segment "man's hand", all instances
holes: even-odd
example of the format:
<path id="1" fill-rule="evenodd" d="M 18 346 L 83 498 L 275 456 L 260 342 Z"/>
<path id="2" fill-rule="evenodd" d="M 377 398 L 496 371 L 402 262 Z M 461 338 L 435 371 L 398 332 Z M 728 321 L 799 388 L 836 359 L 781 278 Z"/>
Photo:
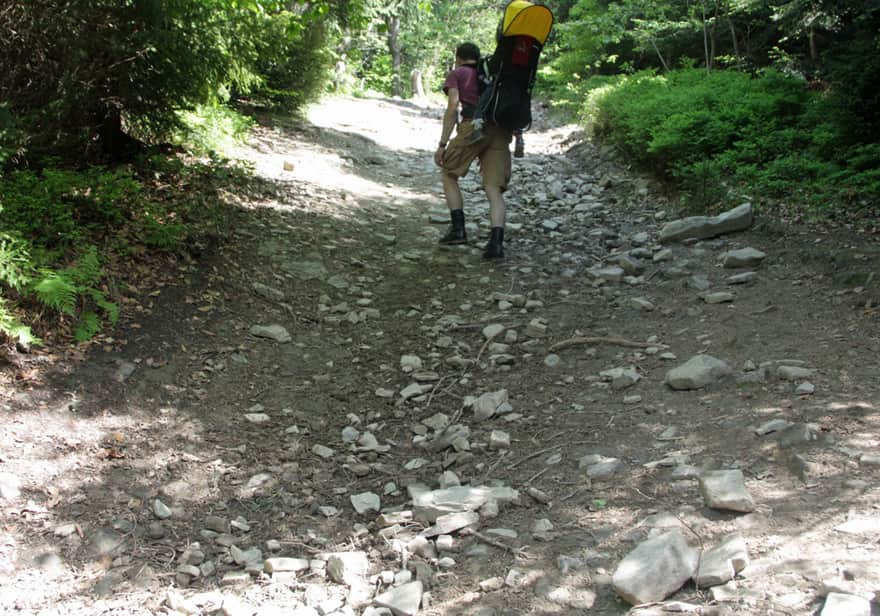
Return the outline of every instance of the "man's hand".
<path id="1" fill-rule="evenodd" d="M 442 167 L 445 155 L 446 150 L 445 146 L 438 146 L 439 147 L 435 150 L 434 157 L 434 161 L 437 166 Z"/>

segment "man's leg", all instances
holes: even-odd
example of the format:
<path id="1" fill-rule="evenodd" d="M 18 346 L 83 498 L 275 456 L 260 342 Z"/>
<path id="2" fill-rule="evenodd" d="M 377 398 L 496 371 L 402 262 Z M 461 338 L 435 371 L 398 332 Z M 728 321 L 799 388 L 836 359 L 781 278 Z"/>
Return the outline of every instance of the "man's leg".
<path id="1" fill-rule="evenodd" d="M 481 153 L 481 167 L 484 189 L 490 204 L 490 239 L 484 250 L 483 257 L 489 259 L 500 258 L 504 256 L 503 246 L 506 217 L 506 205 L 503 194 L 510 179 L 511 171 L 511 162 L 509 145 L 512 137 L 510 132 L 493 126 L 490 141 L 487 148 Z"/>
<path id="2" fill-rule="evenodd" d="M 506 219 L 506 206 L 501 188 L 494 185 L 486 185 L 484 189 L 490 204 L 490 238 L 484 250 L 483 257 L 489 259 L 500 258 L 504 256 L 503 244 L 504 236 L 504 230 Z"/>
<path id="3" fill-rule="evenodd" d="M 463 197 L 456 176 L 444 172 L 440 174 L 447 205 L 450 211 L 451 224 L 445 235 L 438 241 L 442 244 L 459 244 L 466 243 L 466 234 L 463 207 Z"/>

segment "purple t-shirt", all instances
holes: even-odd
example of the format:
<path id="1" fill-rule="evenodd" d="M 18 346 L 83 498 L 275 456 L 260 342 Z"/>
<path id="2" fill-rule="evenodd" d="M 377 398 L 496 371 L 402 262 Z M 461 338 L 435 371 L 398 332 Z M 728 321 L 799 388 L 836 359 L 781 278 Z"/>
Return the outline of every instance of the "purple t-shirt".
<path id="1" fill-rule="evenodd" d="M 448 92 L 449 87 L 458 89 L 460 100 L 463 105 L 471 105 L 475 106 L 479 100 L 479 90 L 476 67 L 472 65 L 464 65 L 454 69 L 448 73 L 443 88 L 444 93 Z"/>

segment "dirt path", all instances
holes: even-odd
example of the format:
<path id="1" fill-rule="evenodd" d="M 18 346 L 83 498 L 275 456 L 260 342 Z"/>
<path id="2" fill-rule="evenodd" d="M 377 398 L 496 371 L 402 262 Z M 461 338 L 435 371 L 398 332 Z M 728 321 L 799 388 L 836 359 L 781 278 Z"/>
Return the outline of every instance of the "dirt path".
<path id="1" fill-rule="evenodd" d="M 264 127 L 242 153 L 264 180 L 259 194 L 231 196 L 240 205 L 230 223 L 232 237 L 198 264 L 180 264 L 186 286 L 160 289 L 145 301 L 146 312 L 128 315 L 113 342 L 92 350 L 81 363 L 53 367 L 44 384 L 3 391 L 4 420 L 0 448 L 0 612 L 26 614 L 382 614 L 366 606 L 387 591 L 400 614 L 422 590 L 420 615 L 625 614 L 631 608 L 612 587 L 612 576 L 633 549 L 670 528 L 703 555 L 731 536 L 742 538 L 748 563 L 731 583 L 683 586 L 664 603 L 632 611 L 659 614 L 674 601 L 699 614 L 818 614 L 829 588 L 870 598 L 880 587 L 880 530 L 878 372 L 877 245 L 844 229 L 803 231 L 758 217 L 750 230 L 700 242 L 659 243 L 660 231 L 676 214 L 648 183 L 628 175 L 566 127 L 530 132 L 524 160 L 515 159 L 506 260 L 481 261 L 488 207 L 473 174 L 464 181 L 471 244 L 450 250 L 436 247 L 446 216 L 430 151 L 438 136 L 440 110 L 398 101 L 337 100 L 315 109 L 309 120 Z M 719 470 L 741 470 L 749 512 L 709 508 L 698 478 Z M 697 390 L 676 390 L 666 383 L 668 373 L 699 354 L 725 361 L 730 373 Z M 750 267 L 723 267 L 723 254 L 750 247 L 766 255 Z M 437 516 L 450 511 L 449 526 L 425 533 Z"/>

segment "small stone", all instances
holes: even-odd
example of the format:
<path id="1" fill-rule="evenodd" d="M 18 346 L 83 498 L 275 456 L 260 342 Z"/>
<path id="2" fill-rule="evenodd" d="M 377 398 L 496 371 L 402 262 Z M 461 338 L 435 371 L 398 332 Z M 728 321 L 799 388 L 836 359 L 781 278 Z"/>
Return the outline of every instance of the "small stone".
<path id="1" fill-rule="evenodd" d="M 746 513 L 754 511 L 755 507 L 753 500 L 746 490 L 742 470 L 729 470 L 707 471 L 700 476 L 699 483 L 700 489 L 707 507 Z"/>
<path id="2" fill-rule="evenodd" d="M 361 515 L 372 512 L 377 512 L 381 509 L 380 498 L 377 494 L 370 492 L 366 492 L 350 496 L 350 499 L 352 505 L 356 512 Z"/>
<path id="3" fill-rule="evenodd" d="M 226 519 L 216 516 L 208 516 L 205 520 L 204 525 L 206 529 L 219 533 L 226 533 L 229 529 L 229 523 Z"/>
<path id="4" fill-rule="evenodd" d="M 256 325 L 250 328 L 250 334 L 256 337 L 270 339 L 280 343 L 286 343 L 291 341 L 292 337 L 284 327 L 274 323 L 273 325 L 265 326 Z"/>
<path id="5" fill-rule="evenodd" d="M 312 453 L 324 459 L 332 458 L 335 454 L 334 450 L 330 448 L 320 444 L 316 444 L 311 448 Z"/>
<path id="6" fill-rule="evenodd" d="M 377 606 L 389 608 L 395 616 L 415 616 L 419 610 L 422 601 L 423 585 L 421 581 L 414 581 L 391 589 L 375 597 L 374 602 Z"/>
<path id="7" fill-rule="evenodd" d="M 562 361 L 560 356 L 556 354 L 551 353 L 545 357 L 544 362 L 545 366 L 552 368 L 558 367 Z"/>
<path id="8" fill-rule="evenodd" d="M 501 334 L 507 328 L 501 324 L 492 324 L 485 327 L 482 331 L 484 337 L 488 340 L 490 340 Z"/>
<path id="9" fill-rule="evenodd" d="M 829 593 L 822 610 L 820 616 L 871 616 L 872 611 L 871 602 L 862 597 L 847 594 L 837 593 Z"/>
<path id="10" fill-rule="evenodd" d="M 160 500 L 156 498 L 153 503 L 153 511 L 155 516 L 161 520 L 171 517 L 172 513 L 171 509 Z"/>
<path id="11" fill-rule="evenodd" d="M 504 431 L 498 430 L 494 430 L 490 433 L 489 440 L 489 445 L 491 449 L 501 450 L 502 449 L 509 449 L 511 442 L 510 435 Z"/>
<path id="12" fill-rule="evenodd" d="M 308 570 L 310 565 L 308 559 L 283 557 L 274 557 L 264 560 L 264 569 L 267 573 L 284 572 L 298 572 Z"/>
<path id="13" fill-rule="evenodd" d="M 327 555 L 327 574 L 333 581 L 341 584 L 352 585 L 364 579 L 369 566 L 368 558 L 366 552 L 338 552 Z"/>

